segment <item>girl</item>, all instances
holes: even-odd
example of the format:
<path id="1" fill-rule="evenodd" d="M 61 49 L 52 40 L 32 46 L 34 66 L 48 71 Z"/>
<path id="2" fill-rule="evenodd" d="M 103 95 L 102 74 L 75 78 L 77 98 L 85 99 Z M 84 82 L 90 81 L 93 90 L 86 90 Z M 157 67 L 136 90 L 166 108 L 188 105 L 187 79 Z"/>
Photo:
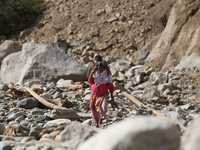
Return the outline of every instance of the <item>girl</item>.
<path id="1" fill-rule="evenodd" d="M 92 109 L 92 113 L 93 121 L 95 122 L 95 126 L 99 128 L 99 124 L 101 124 L 103 119 L 106 119 L 106 115 L 108 103 L 108 88 L 111 94 L 111 100 L 110 102 L 113 108 L 116 107 L 117 107 L 114 102 L 113 91 L 114 93 L 114 88 L 111 76 L 107 69 L 108 67 L 106 62 L 104 61 L 100 61 L 96 64 L 96 68 L 93 69 L 89 77 L 88 78 L 89 83 L 93 84 L 92 85 L 91 87 L 92 91 L 92 96 L 90 102 L 90 109 Z M 101 114 L 99 118 L 99 112 L 101 109 Z M 98 70 L 95 69 L 97 68 Z"/>

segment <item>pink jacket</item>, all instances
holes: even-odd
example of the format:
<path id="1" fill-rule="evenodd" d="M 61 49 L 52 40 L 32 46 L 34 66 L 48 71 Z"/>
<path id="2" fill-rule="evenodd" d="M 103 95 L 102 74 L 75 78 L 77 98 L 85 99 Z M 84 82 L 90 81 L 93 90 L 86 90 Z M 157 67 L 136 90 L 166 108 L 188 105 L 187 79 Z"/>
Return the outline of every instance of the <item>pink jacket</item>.
<path id="1" fill-rule="evenodd" d="M 91 86 L 92 92 L 92 94 L 96 94 L 94 95 L 100 96 L 108 93 L 108 87 L 110 92 L 114 92 L 114 87 L 113 83 L 99 84 L 98 84 L 94 82 L 94 78 L 92 77 L 93 78 L 88 77 L 88 82 L 94 85 Z"/>

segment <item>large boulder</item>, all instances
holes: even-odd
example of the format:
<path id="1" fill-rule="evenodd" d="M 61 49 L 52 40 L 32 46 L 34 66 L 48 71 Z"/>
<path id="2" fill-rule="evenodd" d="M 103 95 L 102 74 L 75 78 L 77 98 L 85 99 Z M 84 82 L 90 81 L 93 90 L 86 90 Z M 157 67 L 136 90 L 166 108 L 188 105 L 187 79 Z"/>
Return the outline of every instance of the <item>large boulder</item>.
<path id="1" fill-rule="evenodd" d="M 89 139 L 83 143 L 79 146 L 78 150 L 87 150 L 92 148 L 92 150 L 177 150 L 179 149 L 180 139 L 180 132 L 177 126 L 176 126 L 172 123 L 166 120 L 160 118 L 152 117 L 137 117 L 135 118 L 134 118 L 122 121 L 119 123 L 100 132 L 93 137 Z"/>
<path id="2" fill-rule="evenodd" d="M 199 118 L 195 120 L 191 123 L 191 124 L 187 129 L 184 135 L 181 146 L 182 146 L 182 150 L 198 150 L 200 146 L 200 132 L 199 134 L 200 126 L 200 118 Z"/>
<path id="3" fill-rule="evenodd" d="M 20 47 L 19 43 L 15 43 L 14 41 L 7 40 L 5 41 L 0 46 L 0 66 L 1 64 L 1 63 L 5 57 L 12 53 L 16 52 L 21 51 L 21 45 Z"/>
<path id="4" fill-rule="evenodd" d="M 41 45 L 34 43 L 25 43 L 22 48 L 22 51 L 20 52 L 15 53 L 11 54 L 4 59 L 2 63 L 1 74 L 1 80 L 6 83 L 11 82 L 20 84 L 20 85 L 25 83 L 29 81 L 38 79 L 42 81 L 43 82 L 49 81 L 51 80 L 56 82 L 58 79 L 62 78 L 66 79 L 70 79 L 74 81 L 87 80 L 86 76 L 87 72 L 87 68 L 82 64 L 71 57 L 64 52 L 60 50 L 56 49 L 51 46 L 47 45 Z"/>
<path id="5" fill-rule="evenodd" d="M 66 147 L 72 150 L 76 150 L 79 145 L 86 140 L 95 134 L 96 134 L 97 130 L 93 127 L 88 126 L 90 125 L 85 125 L 78 122 L 73 122 L 65 128 L 59 135 L 59 138 L 61 142 L 62 146 Z M 92 149 L 94 148 L 89 148 Z"/>
<path id="6" fill-rule="evenodd" d="M 168 5 L 169 14 L 169 18 L 166 18 L 166 26 L 164 30 L 161 34 L 146 45 L 146 51 L 150 52 L 145 61 L 146 65 L 149 65 L 154 68 L 159 69 L 167 70 L 171 67 L 178 66 L 177 68 L 184 68 L 199 67 L 200 62 L 199 59 L 200 58 L 199 51 L 200 44 L 198 40 L 199 39 L 200 31 L 198 24 L 200 23 L 198 19 L 200 15 L 198 7 L 199 7 L 198 1 L 194 1 L 190 4 L 188 4 L 192 1 L 178 0 L 172 5 Z M 161 3 L 168 2 L 169 1 L 164 1 Z"/>

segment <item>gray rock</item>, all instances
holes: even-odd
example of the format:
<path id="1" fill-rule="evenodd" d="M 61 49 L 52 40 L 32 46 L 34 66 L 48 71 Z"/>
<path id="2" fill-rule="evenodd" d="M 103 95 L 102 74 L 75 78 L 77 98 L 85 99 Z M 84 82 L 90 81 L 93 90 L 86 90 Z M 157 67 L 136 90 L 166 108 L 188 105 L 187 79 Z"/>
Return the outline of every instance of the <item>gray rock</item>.
<path id="1" fill-rule="evenodd" d="M 111 23 L 115 21 L 118 21 L 120 19 L 118 18 L 111 18 L 107 20 L 106 21 L 110 23 Z"/>
<path id="2" fill-rule="evenodd" d="M 24 99 L 18 102 L 17 105 L 17 106 L 22 108 L 31 109 L 36 107 L 40 105 L 39 104 L 38 100 L 37 100 L 34 98 L 27 98 L 25 99 Z"/>
<path id="3" fill-rule="evenodd" d="M 0 150 L 12 150 L 12 146 L 8 145 L 0 145 Z"/>
<path id="4" fill-rule="evenodd" d="M 46 85 L 46 87 L 50 89 L 56 89 L 56 86 L 54 82 L 52 82 Z"/>
<path id="5" fill-rule="evenodd" d="M 45 145 L 42 149 L 43 150 L 53 150 L 53 147 L 49 145 Z"/>
<path id="6" fill-rule="evenodd" d="M 0 116 L 4 116 L 5 114 L 5 112 L 0 112 Z M 0 108 L 2 108 L 1 105 Z"/>
<path id="7" fill-rule="evenodd" d="M 43 98 L 51 99 L 52 97 L 50 93 L 44 93 L 39 96 Z"/>
<path id="8" fill-rule="evenodd" d="M 80 123 L 76 122 L 73 122 L 69 125 L 60 133 L 59 138 L 61 142 L 62 146 L 67 147 L 70 149 L 75 150 L 79 145 L 81 143 L 86 140 L 92 136 L 97 132 L 96 129 L 87 125 L 84 125 Z"/>
<path id="9" fill-rule="evenodd" d="M 80 61 L 84 64 L 86 64 L 90 62 L 90 59 L 86 56 L 82 57 L 81 56 Z"/>
<path id="10" fill-rule="evenodd" d="M 65 87 L 66 84 L 74 84 L 74 81 L 72 80 L 67 80 L 61 79 L 56 83 L 56 87 L 62 87 L 60 88 Z"/>
<path id="11" fill-rule="evenodd" d="M 22 143 L 16 143 L 14 147 L 15 150 L 18 150 L 25 149 L 26 145 Z"/>
<path id="12" fill-rule="evenodd" d="M 45 115 L 39 115 L 36 119 L 35 117 L 35 121 L 38 123 L 42 123 L 47 120 L 51 120 L 52 119 Z"/>
<path id="13" fill-rule="evenodd" d="M 84 142 L 78 147 L 78 150 L 87 150 L 91 148 L 91 146 L 93 150 L 127 150 L 175 150 L 179 149 L 180 137 L 180 131 L 175 125 L 168 121 L 160 118 L 152 117 L 136 117 L 138 118 L 134 118 L 122 121 L 121 122 L 98 133 L 98 134 Z"/>
<path id="14" fill-rule="evenodd" d="M 127 89 L 128 89 L 133 86 L 133 85 L 132 81 L 130 81 L 126 84 L 125 84 L 124 88 Z"/>
<path id="15" fill-rule="evenodd" d="M 112 76 L 113 77 L 118 77 L 118 72 L 114 65 L 114 63 L 110 64 L 112 65 L 109 65 Z"/>
<path id="16" fill-rule="evenodd" d="M 41 80 L 37 79 L 29 81 L 28 81 L 23 84 L 27 87 L 30 87 L 30 89 L 32 85 L 37 84 L 42 84 Z"/>
<path id="17" fill-rule="evenodd" d="M 134 73 L 130 68 L 125 74 L 126 77 L 129 78 L 133 77 L 134 75 Z"/>
<path id="18" fill-rule="evenodd" d="M 150 76 L 150 81 L 151 81 L 153 85 L 164 84 L 166 83 L 168 78 L 167 79 L 167 75 L 161 72 L 152 72 Z"/>
<path id="19" fill-rule="evenodd" d="M 71 120 L 67 119 L 54 119 L 56 120 L 49 121 L 43 126 L 46 128 L 54 128 L 61 125 L 69 125 L 71 122 Z"/>
<path id="20" fill-rule="evenodd" d="M 14 112 L 8 115 L 7 121 L 8 120 L 9 121 L 14 120 L 19 117 L 22 116 L 26 115 L 26 113 L 22 111 L 18 111 L 20 112 Z"/>
<path id="21" fill-rule="evenodd" d="M 186 130 L 185 135 L 184 133 L 183 139 L 181 143 L 181 148 L 182 146 L 181 150 L 198 150 L 200 146 L 200 132 L 199 134 L 200 126 L 200 118 L 199 118 L 197 119 L 196 119 L 190 124 Z"/>
<path id="22" fill-rule="evenodd" d="M 127 71 L 132 67 L 132 63 L 130 61 L 124 60 L 120 60 L 116 62 L 114 62 L 114 65 L 117 71 L 119 71 L 123 73 L 125 73 L 125 71 Z"/>
<path id="23" fill-rule="evenodd" d="M 55 92 L 53 96 L 53 99 L 62 98 L 62 93 L 59 92 Z"/>
<path id="24" fill-rule="evenodd" d="M 118 78 L 124 78 L 125 80 L 125 76 L 122 72 L 118 72 Z"/>
<path id="25" fill-rule="evenodd" d="M 181 106 L 179 107 L 183 110 L 187 110 L 193 106 L 189 103 Z"/>
<path id="26" fill-rule="evenodd" d="M 184 119 L 184 117 L 185 119 L 184 114 L 172 111 L 162 110 L 160 111 L 158 111 L 169 118 L 174 121 L 184 126 L 188 125 L 187 124 L 187 121 Z"/>
<path id="27" fill-rule="evenodd" d="M 16 122 L 20 122 L 25 119 L 24 116 L 21 116 L 15 119 Z"/>
<path id="28" fill-rule="evenodd" d="M 1 80 L 6 83 L 13 82 L 13 83 L 17 83 L 21 85 L 28 81 L 38 79 L 42 81 L 43 83 L 51 80 L 56 81 L 61 78 L 69 78 L 75 81 L 78 81 L 87 80 L 87 68 L 79 62 L 74 59 L 68 55 L 64 52 L 47 45 L 41 45 L 34 43 L 24 43 L 23 47 L 21 52 L 13 53 L 9 55 L 2 61 L 1 76 Z M 16 59 L 16 58 L 20 58 L 21 59 Z"/>
<path id="29" fill-rule="evenodd" d="M 85 101 L 83 102 L 79 105 L 79 109 L 87 110 L 91 109 L 89 107 L 89 104 L 90 106 L 89 101 Z"/>
<path id="30" fill-rule="evenodd" d="M 70 44 L 70 46 L 75 47 L 73 46 L 77 47 L 81 47 L 85 48 L 88 44 L 86 42 L 82 41 L 83 42 L 75 42 Z"/>
<path id="31" fill-rule="evenodd" d="M 180 89 L 180 88 L 176 86 L 171 83 L 165 83 L 167 84 L 162 84 L 158 85 L 158 92 L 159 90 L 162 94 L 166 89 L 169 89 L 171 92 L 175 90 Z"/>
<path id="32" fill-rule="evenodd" d="M 188 55 L 183 56 L 179 63 L 175 68 L 178 69 L 186 68 L 199 67 L 200 63 L 199 56 L 194 53 L 191 53 L 193 54 L 186 56 Z"/>
<path id="33" fill-rule="evenodd" d="M 87 94 L 84 98 L 84 100 L 89 101 L 90 101 L 91 97 L 91 94 Z"/>
<path id="34" fill-rule="evenodd" d="M 136 74 L 135 77 L 135 84 L 139 84 L 143 82 L 143 76 L 140 72 L 139 74 Z"/>
<path id="35" fill-rule="evenodd" d="M 33 145 L 29 146 L 25 149 L 28 150 L 41 150 L 41 148 L 39 146 L 35 145 L 31 146 Z"/>
<path id="36" fill-rule="evenodd" d="M 44 115 L 45 111 L 44 113 L 44 110 L 31 110 L 29 114 L 32 115 Z"/>
<path id="37" fill-rule="evenodd" d="M 76 110 L 75 112 L 74 110 L 70 108 L 69 109 L 65 108 L 67 109 L 61 108 L 58 108 L 54 109 L 50 112 L 49 117 L 53 119 L 63 119 L 78 120 L 79 118 L 80 117 L 76 114 Z"/>
<path id="38" fill-rule="evenodd" d="M 82 123 L 82 124 L 86 125 L 84 124 L 92 125 L 92 119 L 88 119 L 83 122 Z"/>
<path id="39" fill-rule="evenodd" d="M 5 128 L 4 124 L 0 123 L 0 135 L 4 135 L 3 134 L 5 130 Z"/>
<path id="40" fill-rule="evenodd" d="M 39 135 L 43 129 L 44 128 L 42 128 L 38 126 L 34 127 L 33 127 L 30 129 L 29 136 L 34 136 L 37 140 L 39 137 Z"/>
<path id="41" fill-rule="evenodd" d="M 153 98 L 154 97 L 160 97 L 160 92 L 155 89 L 157 88 L 153 87 L 146 87 L 143 92 L 143 98 L 147 100 L 149 100 Z"/>
<path id="42" fill-rule="evenodd" d="M 0 46 L 0 66 L 1 64 L 1 63 L 5 57 L 12 53 L 14 53 L 20 51 L 21 51 L 21 46 L 17 43 L 16 43 L 13 41 L 7 40 L 3 42 Z"/>
<path id="43" fill-rule="evenodd" d="M 147 52 L 146 50 L 146 46 L 144 46 L 141 51 L 135 63 L 135 65 L 144 65 L 145 64 L 145 60 L 149 54 L 148 50 Z"/>

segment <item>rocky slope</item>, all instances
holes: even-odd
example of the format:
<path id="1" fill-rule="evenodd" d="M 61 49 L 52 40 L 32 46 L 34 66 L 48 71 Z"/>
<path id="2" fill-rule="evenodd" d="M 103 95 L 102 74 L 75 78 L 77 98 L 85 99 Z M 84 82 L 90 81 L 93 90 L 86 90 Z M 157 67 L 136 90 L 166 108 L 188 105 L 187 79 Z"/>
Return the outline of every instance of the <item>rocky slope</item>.
<path id="1" fill-rule="evenodd" d="M 81 1 L 62 1 L 64 0 L 54 1 L 46 0 L 43 15 L 38 18 L 38 22 L 32 27 L 24 31 L 18 36 L 13 38 L 21 43 L 30 42 L 34 42 L 44 44 L 51 44 L 55 42 L 64 41 L 70 43 L 83 41 L 89 44 L 92 51 L 107 56 L 112 54 L 121 53 L 118 57 L 122 58 L 126 56 L 126 59 L 131 58 L 133 63 L 140 64 L 145 64 L 158 69 L 166 69 L 177 66 L 180 62 L 179 69 L 185 67 L 195 67 L 199 65 L 198 56 L 198 50 L 199 44 L 197 39 L 199 30 L 198 28 L 199 4 L 198 0 L 177 1 L 173 0 L 166 1 L 162 0 L 150 0 L 122 1 L 118 2 L 113 0 L 103 1 L 100 3 L 96 0 L 89 2 L 85 0 Z M 143 62 L 139 60 L 143 58 Z M 196 61 L 194 64 L 192 60 Z M 139 54 L 142 55 L 138 58 Z"/>
<path id="2" fill-rule="evenodd" d="M 33 42 L 44 44 L 51 44 L 54 42 L 62 41 L 64 40 L 69 43 L 84 41 L 92 46 L 92 50 L 105 56 L 110 55 L 111 51 L 115 50 L 119 52 L 121 51 L 125 52 L 125 55 L 129 55 L 135 61 L 141 48 L 164 30 L 168 19 L 169 13 L 175 1 L 173 0 L 168 1 L 160 0 L 148 0 L 140 1 L 142 0 L 130 1 L 117 1 L 111 0 L 98 2 L 98 0 L 90 1 L 85 0 L 81 1 L 62 1 L 64 0 L 54 1 L 46 0 L 45 5 L 46 9 L 44 10 L 43 15 L 38 18 L 38 22 L 32 27 L 24 31 L 18 36 L 15 37 L 20 43 Z"/>
<path id="3" fill-rule="evenodd" d="M 47 99 L 53 99 L 58 102 L 68 99 L 68 103 L 67 108 L 58 108 L 50 109 L 41 104 L 38 99 L 26 94 L 13 94 L 13 88 L 11 84 L 0 83 L 0 90 L 1 94 L 0 105 L 1 110 L 0 115 L 0 146 L 3 148 L 7 147 L 18 150 L 23 149 L 53 149 L 58 150 L 59 148 L 73 150 L 78 149 L 87 149 L 92 146 L 95 150 L 102 149 L 113 149 L 110 147 L 118 147 L 124 149 L 128 148 L 133 150 L 142 148 L 147 149 L 151 148 L 156 149 L 163 150 L 163 146 L 167 149 L 177 150 L 181 147 L 190 149 L 193 147 L 198 147 L 199 143 L 193 143 L 199 136 L 199 132 L 195 132 L 199 127 L 199 112 L 200 108 L 198 94 L 198 85 L 194 83 L 198 80 L 194 76 L 199 75 L 199 69 L 195 68 L 182 70 L 169 70 L 165 72 L 156 71 L 149 67 L 144 66 L 139 69 L 127 65 L 129 73 L 124 76 L 113 77 L 115 87 L 114 98 L 120 109 L 113 110 L 109 103 L 108 108 L 107 119 L 103 120 L 102 124 L 99 129 L 93 127 L 89 105 L 91 94 L 91 88 L 84 88 L 74 91 L 70 91 L 64 88 L 65 83 L 78 84 L 70 80 L 66 80 L 60 79 L 57 83 L 53 82 L 40 86 L 31 86 L 36 93 L 41 93 L 40 97 Z M 147 109 L 142 106 L 133 103 L 121 93 L 125 91 L 136 98 L 151 109 Z M 174 124 L 159 117 L 155 117 L 154 111 L 161 113 L 179 124 L 185 128 L 181 133 L 179 128 Z M 98 144 L 93 145 L 96 138 L 105 139 L 104 144 Z M 24 91 L 24 88 L 14 87 L 17 90 Z M 192 123 L 195 118 L 196 124 Z M 186 142 L 180 139 L 183 138 Z M 136 143 L 131 141 L 138 141 Z M 125 80 L 127 83 L 122 82 Z"/>
<path id="4" fill-rule="evenodd" d="M 100 143 L 95 149 L 162 149 L 198 149 L 199 145 L 199 121 L 199 114 L 200 110 L 199 99 L 200 94 L 199 81 L 198 32 L 199 0 L 174 0 L 128 1 L 100 1 L 95 0 L 91 1 L 60 1 L 46 0 L 46 9 L 35 26 L 24 31 L 18 36 L 13 38 L 23 45 L 22 52 L 20 46 L 15 43 L 7 41 L 0 46 L 3 69 L 12 72 L 16 62 L 25 61 L 16 70 L 23 70 L 25 76 L 20 77 L 30 86 L 35 83 L 41 84 L 38 93 L 41 97 L 61 102 L 68 99 L 73 108 L 56 108 L 52 110 L 41 105 L 37 99 L 27 94 L 15 94 L 15 90 L 6 83 L 0 83 L 0 134 L 5 136 L 0 136 L 0 148 L 5 149 L 58 149 L 88 149 L 94 146 L 93 140 L 103 138 L 106 143 Z M 55 78 L 58 82 L 44 83 L 49 73 L 57 74 L 57 68 L 67 65 L 59 62 L 60 58 L 67 62 L 67 58 L 72 56 L 88 67 L 97 53 L 102 54 L 109 64 L 115 88 L 115 100 L 120 108 L 113 110 L 109 104 L 107 116 L 99 130 L 93 128 L 89 104 L 91 89 L 86 87 L 78 91 L 70 91 L 64 88 L 65 83 L 80 84 L 70 80 L 64 80 L 68 75 L 62 74 Z M 187 129 L 181 133 L 178 127 L 165 120 L 155 118 L 153 109 L 168 117 Z M 141 105 L 134 104 L 122 94 L 122 90 L 135 97 L 141 102 L 152 109 L 147 109 Z M 2 71 L 0 79 L 14 79 Z M 36 42 L 42 44 L 53 44 L 54 47 L 25 43 L 27 42 Z M 38 47 L 48 47 L 50 54 L 44 49 L 42 55 Z M 31 83 L 26 79 L 40 79 Z M 34 67 L 21 67 L 26 64 L 30 64 Z M 10 72 L 15 76 L 21 73 Z M 133 65 L 145 64 L 147 66 L 135 66 Z M 56 53 L 56 60 L 52 61 L 53 57 Z M 10 57 L 13 63 L 9 67 Z M 31 48 L 25 50 L 28 44 Z M 21 51 L 13 54 L 9 54 L 15 51 Z M 86 140 L 95 134 L 97 136 Z M 20 91 L 24 89 L 15 87 Z M 70 63 L 77 64 L 74 60 Z M 65 125 L 60 129 L 56 128 Z M 11 130 L 6 131 L 6 127 Z M 138 143 L 133 143 L 136 139 Z M 6 49 L 10 50 L 5 53 Z M 10 137 L 15 135 L 18 137 Z"/>

